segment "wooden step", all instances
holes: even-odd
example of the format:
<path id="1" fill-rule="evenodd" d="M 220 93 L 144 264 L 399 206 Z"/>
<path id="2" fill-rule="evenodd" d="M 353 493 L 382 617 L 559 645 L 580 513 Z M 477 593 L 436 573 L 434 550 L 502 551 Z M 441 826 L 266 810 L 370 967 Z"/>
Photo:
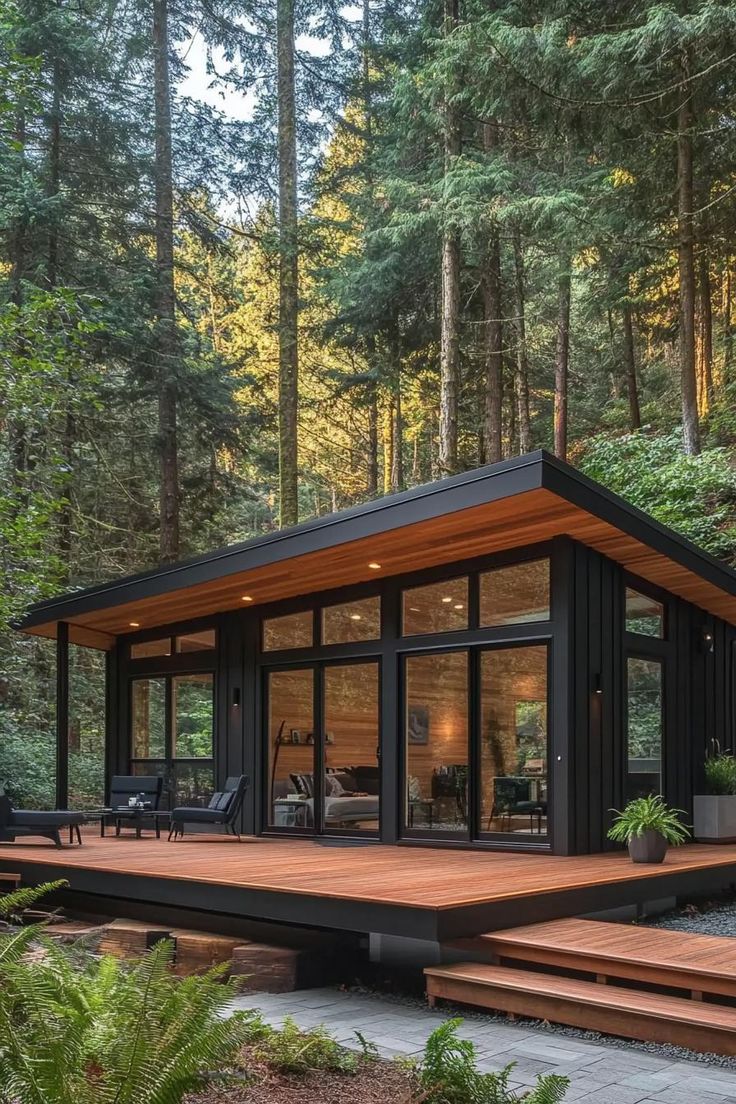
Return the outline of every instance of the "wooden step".
<path id="1" fill-rule="evenodd" d="M 482 963 L 462 963 L 457 965 L 425 968 L 427 995 L 431 1005 L 442 999 L 645 1041 L 680 1045 L 697 1051 L 736 1055 L 736 1010 L 712 1004 L 545 974 Z"/>
<path id="2" fill-rule="evenodd" d="M 487 933 L 471 939 L 456 940 L 449 946 L 485 961 L 511 960 L 585 972 L 603 978 L 617 978 L 688 990 L 694 995 L 705 993 L 736 997 L 736 939 L 618 923 L 570 918 Z"/>
<path id="3" fill-rule="evenodd" d="M 19 888 L 21 883 L 21 877 L 20 873 L 0 873 L 0 892 L 5 893 Z"/>

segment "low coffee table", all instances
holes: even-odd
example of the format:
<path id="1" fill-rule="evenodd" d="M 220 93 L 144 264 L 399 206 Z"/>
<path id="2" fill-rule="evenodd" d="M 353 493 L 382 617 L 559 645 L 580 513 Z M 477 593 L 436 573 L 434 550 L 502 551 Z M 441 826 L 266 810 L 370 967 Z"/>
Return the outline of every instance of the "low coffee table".
<path id="1" fill-rule="evenodd" d="M 130 822 L 130 827 L 134 827 L 137 839 L 141 838 L 144 822 L 147 818 L 152 820 L 157 839 L 160 839 L 162 822 L 167 823 L 170 819 L 170 810 L 158 810 L 145 806 L 141 807 L 121 806 L 116 808 L 110 808 L 100 811 L 101 837 L 105 836 L 106 823 L 108 819 L 115 822 L 116 838 L 120 835 L 121 828 L 126 821 Z"/>

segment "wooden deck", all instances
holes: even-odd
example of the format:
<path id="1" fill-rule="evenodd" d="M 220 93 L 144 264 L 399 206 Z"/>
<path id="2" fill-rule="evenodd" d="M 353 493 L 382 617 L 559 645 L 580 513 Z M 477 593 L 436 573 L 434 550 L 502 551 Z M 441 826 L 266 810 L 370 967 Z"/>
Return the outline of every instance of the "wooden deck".
<path id="1" fill-rule="evenodd" d="M 309 840 L 248 838 L 240 842 L 222 837 L 190 837 L 178 842 L 128 836 L 104 839 L 85 834 L 83 847 L 57 849 L 36 841 L 0 845 L 0 871 L 20 871 L 27 883 L 66 877 L 73 891 L 252 918 L 366 932 L 371 931 L 441 940 L 472 935 L 502 927 L 584 913 L 684 893 L 707 891 L 736 880 L 736 845 L 713 846 L 693 845 L 671 850 L 662 866 L 637 866 L 621 853 L 575 857 L 385 845 L 327 846 Z"/>

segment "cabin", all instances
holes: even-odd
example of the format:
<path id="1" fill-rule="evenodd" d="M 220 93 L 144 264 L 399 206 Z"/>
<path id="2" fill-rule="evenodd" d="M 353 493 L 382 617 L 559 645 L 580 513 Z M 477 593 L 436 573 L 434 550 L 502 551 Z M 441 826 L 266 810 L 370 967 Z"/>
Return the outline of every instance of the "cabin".
<path id="1" fill-rule="evenodd" d="M 671 895 L 734 879 L 736 847 L 684 847 L 663 866 L 637 868 L 606 840 L 613 810 L 639 794 L 658 792 L 689 815 L 709 746 L 733 747 L 736 572 L 561 461 L 540 451 L 420 487 L 178 563 L 49 600 L 31 609 L 18 628 L 57 641 L 57 806 L 68 805 L 69 644 L 106 652 L 106 775 L 163 775 L 169 806 L 205 804 L 228 776 L 247 775 L 250 781 L 242 809 L 242 840 L 88 839 L 80 849 L 0 846 L 0 868 L 68 878 L 80 892 L 279 922 L 432 940 Z"/>

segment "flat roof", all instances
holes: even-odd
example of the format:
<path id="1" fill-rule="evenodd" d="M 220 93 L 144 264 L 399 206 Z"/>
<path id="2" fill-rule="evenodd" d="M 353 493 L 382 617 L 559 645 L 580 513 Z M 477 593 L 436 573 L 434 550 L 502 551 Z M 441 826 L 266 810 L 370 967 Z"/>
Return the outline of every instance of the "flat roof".
<path id="1" fill-rule="evenodd" d="M 132 622 L 143 630 L 242 607 L 246 592 L 254 605 L 386 577 L 567 535 L 621 563 L 627 570 L 736 625 L 736 571 L 562 461 L 542 451 L 479 468 L 173 564 L 62 595 L 32 606 L 16 627 L 25 632 L 55 638 L 59 621 L 69 623 L 71 642 L 108 649 L 118 636 L 132 632 Z"/>

